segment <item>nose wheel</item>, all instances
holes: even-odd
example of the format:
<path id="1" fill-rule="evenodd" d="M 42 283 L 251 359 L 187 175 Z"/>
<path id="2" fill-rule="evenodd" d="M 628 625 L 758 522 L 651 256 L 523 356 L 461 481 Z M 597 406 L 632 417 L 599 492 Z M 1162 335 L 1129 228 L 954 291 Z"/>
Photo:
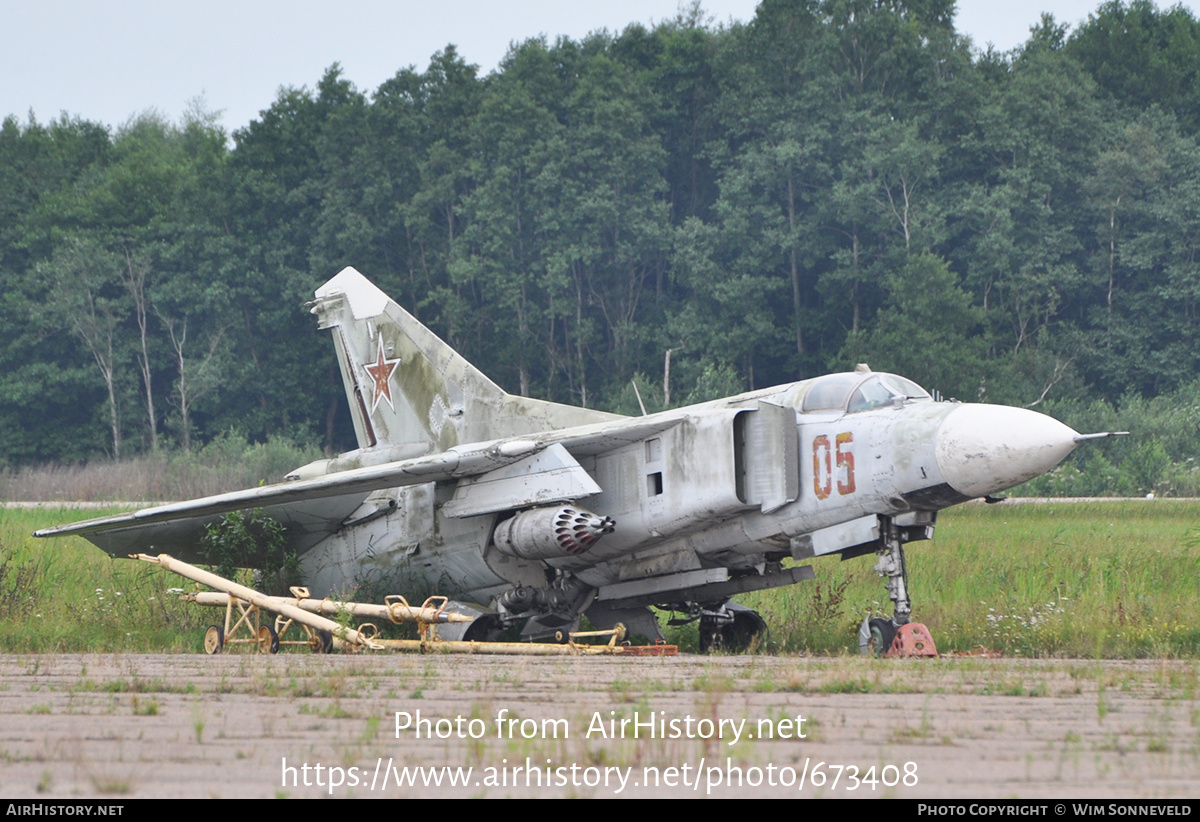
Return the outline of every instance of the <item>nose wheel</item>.
<path id="1" fill-rule="evenodd" d="M 880 618 L 864 620 L 863 626 L 860 630 L 860 650 L 863 654 L 881 658 L 891 649 L 896 633 L 896 628 L 889 619 Z"/>

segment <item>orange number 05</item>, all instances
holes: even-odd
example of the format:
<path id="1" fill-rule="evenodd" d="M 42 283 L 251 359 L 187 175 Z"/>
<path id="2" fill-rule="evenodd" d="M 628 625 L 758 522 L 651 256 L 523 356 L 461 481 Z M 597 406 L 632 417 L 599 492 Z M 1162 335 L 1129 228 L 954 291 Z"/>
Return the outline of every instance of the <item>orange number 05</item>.
<path id="1" fill-rule="evenodd" d="M 826 499 L 832 492 L 835 456 L 840 475 L 837 480 L 837 487 L 839 495 L 853 494 L 856 489 L 854 473 L 854 458 L 849 446 L 853 443 L 852 433 L 847 432 L 836 435 L 834 448 L 831 448 L 828 436 L 824 435 L 817 436 L 813 441 L 813 465 L 814 491 L 818 499 Z"/>

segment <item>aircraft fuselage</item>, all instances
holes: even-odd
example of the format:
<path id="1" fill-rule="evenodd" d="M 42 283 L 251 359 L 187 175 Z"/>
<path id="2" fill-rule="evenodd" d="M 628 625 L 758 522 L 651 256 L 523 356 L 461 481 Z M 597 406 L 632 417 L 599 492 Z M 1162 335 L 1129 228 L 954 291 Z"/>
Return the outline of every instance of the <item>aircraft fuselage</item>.
<path id="1" fill-rule="evenodd" d="M 645 417 L 646 424 L 665 423 L 665 430 L 615 448 L 572 450 L 580 466 L 602 491 L 574 501 L 589 511 L 615 521 L 615 528 L 585 552 L 531 560 L 503 555 L 490 540 L 499 514 L 453 517 L 442 507 L 453 499 L 458 484 L 444 481 L 372 493 L 344 528 L 302 556 L 302 567 L 313 588 L 325 593 L 381 581 L 414 581 L 482 603 L 516 585 L 544 586 L 551 570 L 571 575 L 599 590 L 631 580 L 661 578 L 720 567 L 735 572 L 790 557 L 799 559 L 852 549 L 877 515 L 896 517 L 917 527 L 933 523 L 925 514 L 1015 485 L 1053 468 L 1075 446 L 1073 430 L 1049 418 L 1025 409 L 913 399 L 850 413 L 844 409 L 803 412 L 802 401 L 815 379 Z M 570 428 L 552 434 L 555 440 L 571 440 Z"/>

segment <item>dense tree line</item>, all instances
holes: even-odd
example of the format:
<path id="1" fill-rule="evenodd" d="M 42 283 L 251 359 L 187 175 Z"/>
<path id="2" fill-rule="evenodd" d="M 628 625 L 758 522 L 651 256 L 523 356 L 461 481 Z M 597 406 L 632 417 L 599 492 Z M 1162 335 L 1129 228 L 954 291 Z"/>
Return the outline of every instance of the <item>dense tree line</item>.
<path id="1" fill-rule="evenodd" d="M 1200 24 L 1181 6 L 1162 12 L 1147 0 L 1107 1 L 1073 33 L 1045 16 L 1014 53 L 980 52 L 955 30 L 952 0 L 765 0 L 749 24 L 714 28 L 698 6 L 656 27 L 521 44 L 487 77 L 449 46 L 422 71 L 406 67 L 371 93 L 357 89 L 333 65 L 313 88 L 285 89 L 258 119 L 229 135 L 198 105 L 176 125 L 147 113 L 116 129 L 64 116 L 47 123 L 8 117 L 0 129 L 0 459 L 12 463 L 126 455 L 172 445 L 189 448 L 227 430 L 349 447 L 351 435 L 331 347 L 302 308 L 316 286 L 346 265 L 356 266 L 510 391 L 636 414 L 635 379 L 650 410 L 867 363 L 904 374 L 947 396 L 1037 406 L 1072 418 L 1175 396 L 1195 414 L 1200 346 L 1191 334 L 1200 300 Z M 1168 464 L 1180 464 L 1197 438 L 1189 440 L 1155 439 Z"/>

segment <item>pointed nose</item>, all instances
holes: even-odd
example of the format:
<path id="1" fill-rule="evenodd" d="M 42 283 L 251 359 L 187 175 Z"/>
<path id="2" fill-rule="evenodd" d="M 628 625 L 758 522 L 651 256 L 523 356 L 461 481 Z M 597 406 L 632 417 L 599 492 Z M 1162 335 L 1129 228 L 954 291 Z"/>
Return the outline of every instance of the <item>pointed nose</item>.
<path id="1" fill-rule="evenodd" d="M 969 497 L 983 496 L 1009 488 L 1049 471 L 1058 465 L 1075 448 L 1077 432 L 1049 416 L 1025 409 L 981 404 L 964 404 L 948 415 L 938 430 L 936 452 L 937 461 L 943 476 L 951 487 Z"/>

